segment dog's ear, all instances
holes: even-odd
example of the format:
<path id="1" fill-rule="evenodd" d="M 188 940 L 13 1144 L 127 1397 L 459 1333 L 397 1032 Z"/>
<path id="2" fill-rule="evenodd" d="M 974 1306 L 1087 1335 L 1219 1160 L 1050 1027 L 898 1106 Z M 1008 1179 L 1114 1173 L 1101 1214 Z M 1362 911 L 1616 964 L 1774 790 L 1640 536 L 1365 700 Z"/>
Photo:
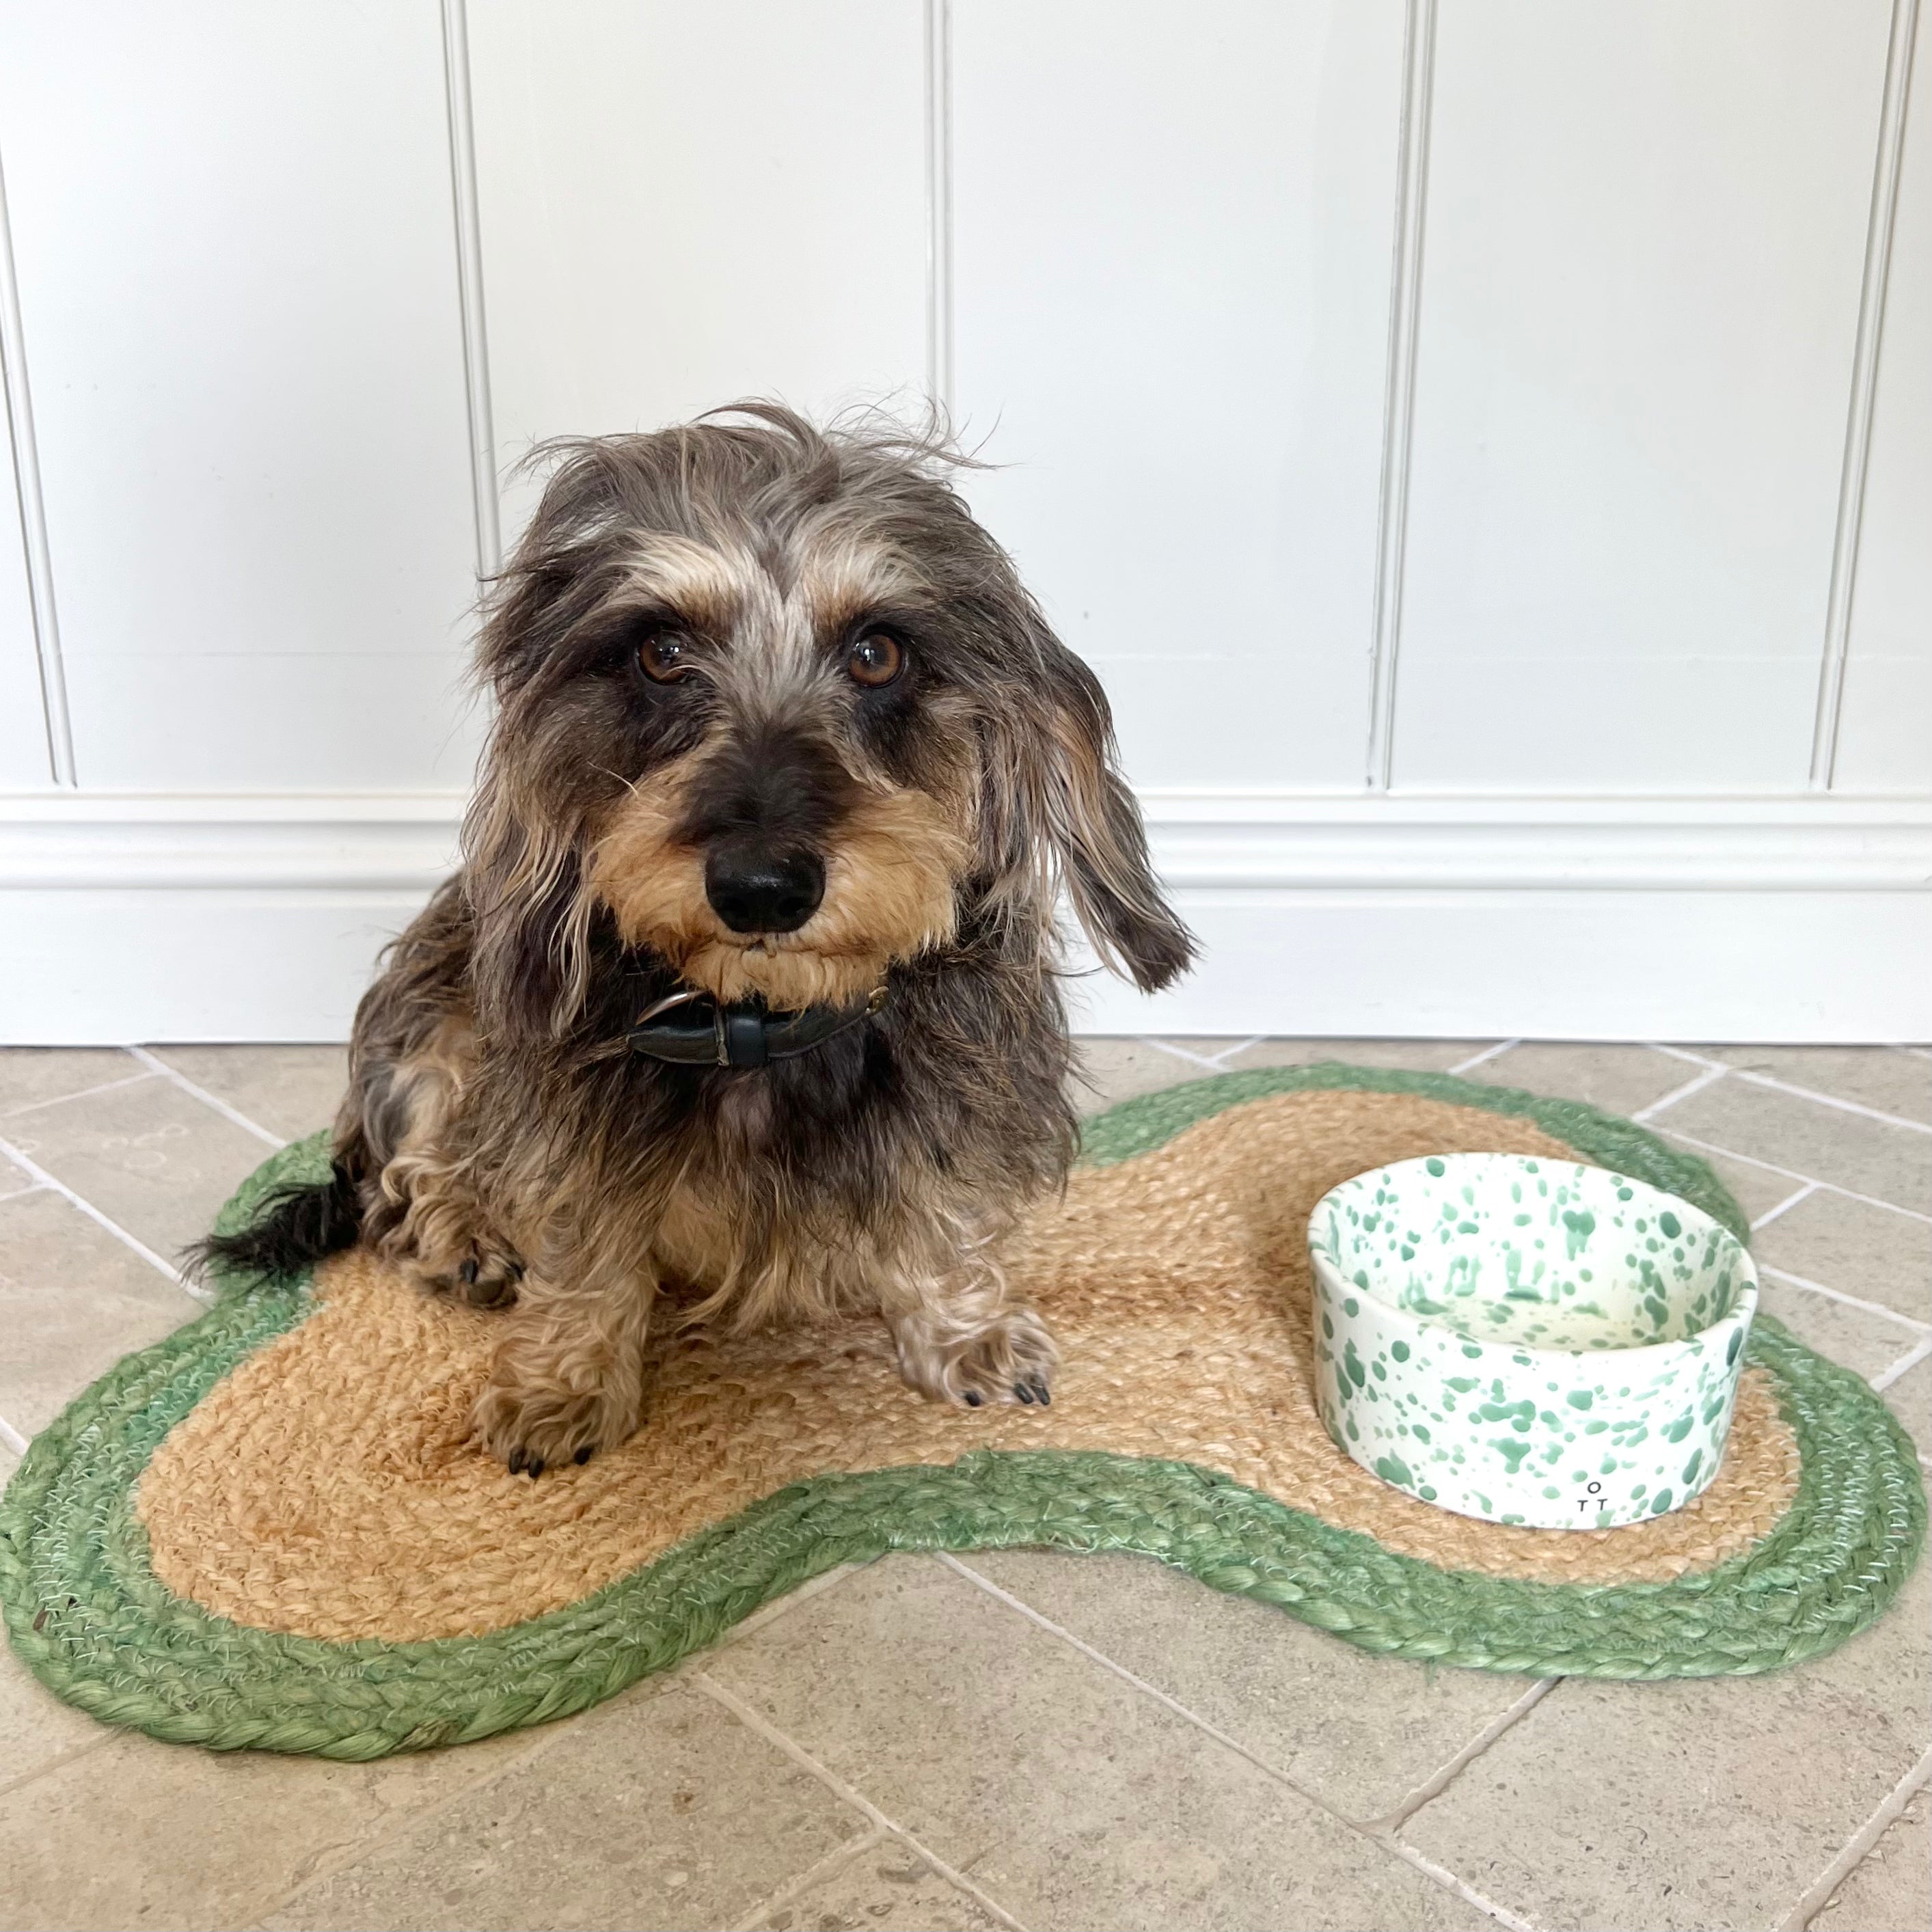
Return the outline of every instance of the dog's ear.
<path id="1" fill-rule="evenodd" d="M 982 748 L 982 829 L 993 874 L 1006 890 L 1030 892 L 1046 918 L 1063 880 L 1082 927 L 1103 964 L 1149 992 L 1164 988 L 1185 971 L 1195 956 L 1193 938 L 1168 904 L 1152 872 L 1141 812 L 1120 772 L 1109 706 L 1095 675 L 1033 614 L 1028 626 L 1032 659 L 1023 685 L 1011 692 Z"/>
<path id="2" fill-rule="evenodd" d="M 474 923 L 470 978 L 479 1029 L 486 1037 L 511 1040 L 565 1034 L 583 1009 L 589 976 L 590 926 L 594 902 L 584 880 L 575 840 L 546 823 L 532 802 L 519 803 L 508 775 L 494 759 L 487 763 L 464 827 L 464 886 Z"/>

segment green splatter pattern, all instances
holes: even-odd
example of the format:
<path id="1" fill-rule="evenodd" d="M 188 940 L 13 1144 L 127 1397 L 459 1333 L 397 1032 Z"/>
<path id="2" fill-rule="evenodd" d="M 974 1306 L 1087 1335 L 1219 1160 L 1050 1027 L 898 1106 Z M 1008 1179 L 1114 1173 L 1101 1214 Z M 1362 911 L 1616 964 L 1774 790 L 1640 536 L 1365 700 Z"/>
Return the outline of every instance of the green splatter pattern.
<path id="1" fill-rule="evenodd" d="M 1688 1202 L 1599 1168 L 1508 1154 L 1428 1156 L 1358 1176 L 1323 1197 L 1310 1222 L 1318 1312 L 1316 1395 L 1329 1433 L 1352 1457 L 1389 1482 L 1456 1512 L 1508 1523 L 1592 1528 L 1629 1523 L 1686 1504 L 1714 1477 L 1729 1431 L 1743 1347 L 1758 1299 L 1755 1270 L 1737 1236 Z"/>

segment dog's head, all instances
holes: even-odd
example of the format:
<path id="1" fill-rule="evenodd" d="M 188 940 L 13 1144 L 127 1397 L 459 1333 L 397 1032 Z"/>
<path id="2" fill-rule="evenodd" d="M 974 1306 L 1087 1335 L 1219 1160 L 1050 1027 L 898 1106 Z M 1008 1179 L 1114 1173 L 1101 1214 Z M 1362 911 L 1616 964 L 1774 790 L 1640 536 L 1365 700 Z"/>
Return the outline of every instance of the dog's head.
<path id="1" fill-rule="evenodd" d="M 1100 956 L 1151 990 L 1184 970 L 1192 947 L 1150 875 L 1140 815 L 1116 768 L 1108 707 L 1094 675 L 1054 637 L 1006 557 L 944 479 L 950 458 L 934 442 L 902 434 L 821 431 L 786 410 L 754 404 L 685 428 L 560 445 L 542 501 L 494 597 L 479 654 L 498 712 L 465 837 L 481 1015 L 490 1030 L 566 1030 L 584 999 L 592 926 L 607 913 L 626 945 L 656 953 L 687 983 L 730 1001 L 756 995 L 777 1010 L 857 999 L 893 964 L 948 944 L 965 917 L 1018 934 L 1043 962 L 1052 957 L 1053 905 L 1063 880 Z"/>

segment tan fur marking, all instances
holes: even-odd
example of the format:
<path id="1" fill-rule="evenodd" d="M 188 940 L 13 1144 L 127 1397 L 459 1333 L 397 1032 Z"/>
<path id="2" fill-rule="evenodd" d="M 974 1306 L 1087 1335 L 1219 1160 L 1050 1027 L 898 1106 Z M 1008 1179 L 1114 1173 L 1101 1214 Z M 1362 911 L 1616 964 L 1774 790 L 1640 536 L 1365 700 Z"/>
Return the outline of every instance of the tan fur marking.
<path id="1" fill-rule="evenodd" d="M 954 884 L 967 849 L 940 803 L 920 793 L 878 787 L 827 850 L 825 897 L 818 910 L 801 928 L 752 944 L 723 925 L 705 898 L 703 855 L 676 840 L 686 790 L 697 774 L 689 759 L 628 794 L 597 846 L 590 872 L 591 888 L 611 910 L 626 944 L 657 950 L 687 982 L 728 1002 L 759 996 L 776 1010 L 854 1001 L 873 990 L 892 962 L 911 958 L 950 938 L 954 926 Z"/>

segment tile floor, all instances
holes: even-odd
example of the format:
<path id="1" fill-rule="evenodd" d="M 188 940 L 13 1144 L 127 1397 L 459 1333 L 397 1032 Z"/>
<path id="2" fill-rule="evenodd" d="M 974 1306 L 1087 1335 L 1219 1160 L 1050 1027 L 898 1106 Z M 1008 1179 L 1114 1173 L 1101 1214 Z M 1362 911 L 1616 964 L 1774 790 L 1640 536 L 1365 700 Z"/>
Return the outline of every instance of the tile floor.
<path id="1" fill-rule="evenodd" d="M 1016 1552 L 964 1559 L 898 1557 L 832 1577 L 761 1614 L 727 1644 L 574 1721 L 446 1754 L 361 1766 L 198 1753 L 111 1732 L 58 1704 L 0 1656 L 0 1926 L 23 1927 L 980 1928 L 1802 1927 L 1875 1932 L 1932 1926 L 1932 1626 L 1924 1568 L 1894 1616 L 1832 1658 L 1784 1676 L 1646 1686 L 1498 1678 L 1374 1659 L 1258 1604 L 1221 1597 L 1142 1560 Z M 1336 1058 L 1468 1072 L 1634 1114 L 1712 1160 L 1754 1221 L 1768 1306 L 1814 1346 L 1868 1376 L 1932 1451 L 1932 1056 L 1921 1048 L 1690 1048 L 1496 1042 L 1180 1040 L 1088 1042 L 1091 1106 L 1224 1069 Z M 268 1148 L 328 1120 L 343 1076 L 337 1048 L 164 1048 L 0 1053 L 0 1472 L 88 1380 L 196 1311 L 169 1262 Z"/>

